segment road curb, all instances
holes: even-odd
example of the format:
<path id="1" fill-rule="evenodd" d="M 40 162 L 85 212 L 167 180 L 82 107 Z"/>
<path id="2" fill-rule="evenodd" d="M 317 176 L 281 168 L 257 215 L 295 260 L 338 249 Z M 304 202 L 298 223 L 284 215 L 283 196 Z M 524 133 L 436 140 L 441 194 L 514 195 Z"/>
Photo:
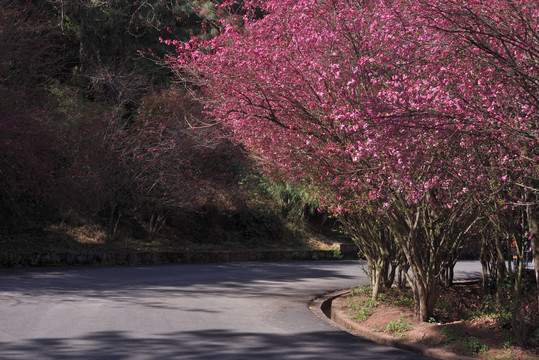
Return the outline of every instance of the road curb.
<path id="1" fill-rule="evenodd" d="M 331 320 L 331 307 L 332 301 L 336 298 L 345 294 L 350 291 L 347 289 L 341 289 L 325 293 L 320 295 L 311 300 L 309 304 L 309 308 L 314 315 L 324 322 L 329 324 L 335 327 L 339 327 L 335 322 Z"/>
<path id="2" fill-rule="evenodd" d="M 350 293 L 349 290 L 342 289 L 327 293 L 313 299 L 309 305 L 310 310 L 319 318 L 323 321 L 340 328 L 356 336 L 360 336 L 380 344 L 413 352 L 434 358 L 446 360 L 472 360 L 476 358 L 459 355 L 451 352 L 430 348 L 424 345 L 405 341 L 387 335 L 374 332 L 369 329 L 358 324 L 350 319 L 341 311 L 332 307 L 333 300 L 339 297 Z"/>

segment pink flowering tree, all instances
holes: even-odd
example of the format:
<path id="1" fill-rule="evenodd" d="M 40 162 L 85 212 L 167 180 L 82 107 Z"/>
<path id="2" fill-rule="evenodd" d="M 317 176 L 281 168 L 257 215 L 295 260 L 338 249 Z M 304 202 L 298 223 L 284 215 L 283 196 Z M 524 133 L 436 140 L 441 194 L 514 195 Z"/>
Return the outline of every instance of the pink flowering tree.
<path id="1" fill-rule="evenodd" d="M 538 144 L 539 126 L 537 111 L 539 104 L 539 4 L 533 1 L 499 0 L 467 3 L 460 1 L 422 1 L 423 23 L 430 23 L 430 27 L 450 41 L 458 56 L 452 57 L 466 67 L 465 76 L 454 70 L 448 72 L 446 87 L 451 95 L 465 105 L 460 113 L 463 118 L 469 119 L 468 132 L 489 135 L 492 142 L 487 161 L 480 162 L 491 181 L 491 187 L 496 189 L 494 201 L 499 210 L 488 217 L 500 219 L 492 225 L 503 232 L 514 232 L 510 238 L 516 239 L 515 244 L 519 259 L 523 258 L 524 244 L 530 242 L 534 259 L 539 301 L 539 223 L 538 209 L 539 177 L 539 148 Z M 522 329 L 518 307 L 523 264 L 519 260 L 515 282 L 513 318 L 513 330 Z M 512 208 L 513 219 L 523 210 L 526 214 L 525 221 L 518 227 L 507 225 L 507 217 Z M 523 338 L 522 334 L 516 333 L 517 339 Z M 527 241 L 522 241 L 524 233 Z"/>
<path id="2" fill-rule="evenodd" d="M 211 114 L 232 128 L 237 138 L 255 153 L 271 174 L 310 186 L 334 212 L 360 216 L 362 209 L 375 208 L 382 222 L 392 231 L 409 264 L 413 276 L 408 279 L 414 291 L 417 318 L 427 320 L 436 302 L 439 279 L 479 216 L 477 202 L 490 197 L 497 186 L 514 186 L 519 180 L 507 182 L 508 177 L 537 179 L 534 168 L 517 168 L 517 152 L 525 138 L 509 135 L 491 123 L 499 121 L 474 102 L 491 95 L 494 87 L 500 88 L 504 96 L 525 93 L 511 83 L 499 80 L 476 88 L 477 81 L 494 79 L 485 63 L 473 55 L 477 50 L 428 21 L 433 9 L 426 4 L 411 4 L 406 1 L 343 2 L 302 0 L 246 2 L 243 17 L 236 22 L 227 19 L 219 36 L 205 42 L 173 43 L 177 48 L 177 55 L 170 58 L 170 63 L 184 79 L 202 88 Z M 516 110 L 499 97 L 499 111 Z M 526 157 L 533 159 L 533 142 L 528 141 Z"/>

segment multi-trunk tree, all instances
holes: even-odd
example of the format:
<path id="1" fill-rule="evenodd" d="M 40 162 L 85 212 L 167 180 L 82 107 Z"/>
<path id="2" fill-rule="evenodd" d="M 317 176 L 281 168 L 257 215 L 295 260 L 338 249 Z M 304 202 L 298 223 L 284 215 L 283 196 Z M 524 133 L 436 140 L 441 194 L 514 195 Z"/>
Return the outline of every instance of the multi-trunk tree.
<path id="1" fill-rule="evenodd" d="M 518 219 L 523 208 L 527 216 L 521 226 L 519 240 L 525 235 L 527 239 L 524 243 L 531 247 L 535 262 L 535 270 L 539 296 L 539 215 L 538 211 L 539 175 L 539 122 L 537 111 L 539 104 L 539 28 L 538 24 L 539 6 L 537 2 L 522 0 L 494 0 L 469 4 L 462 1 L 421 1 L 423 23 L 428 23 L 430 28 L 444 36 L 460 54 L 457 59 L 467 66 L 468 71 L 452 71 L 447 79 L 452 85 L 447 85 L 451 95 L 466 106 L 459 113 L 470 119 L 469 132 L 490 137 L 493 145 L 484 160 L 477 163 L 491 180 L 494 194 L 504 194 L 495 199 L 504 214 L 495 215 L 502 219 L 507 216 L 507 209 L 514 208 L 513 217 Z M 520 264 L 523 257 L 519 256 Z"/>
<path id="2" fill-rule="evenodd" d="M 504 0 L 480 3 L 429 1 L 415 3 L 407 1 L 252 1 L 246 2 L 242 21 L 224 21 L 221 34 L 209 41 L 171 42 L 177 46 L 177 54 L 170 57 L 170 63 L 183 78 L 203 88 L 211 114 L 233 128 L 237 137 L 260 158 L 269 171 L 291 180 L 311 185 L 337 213 L 358 213 L 366 207 L 377 206 L 380 218 L 392 231 L 407 259 L 413 274 L 410 281 L 416 297 L 416 316 L 423 320 L 429 319 L 435 303 L 439 279 L 467 234 L 471 232 L 481 213 L 477 210 L 502 189 L 513 197 L 504 201 L 517 205 L 519 201 L 530 208 L 530 233 L 534 231 L 538 172 L 536 96 L 537 6 L 533 2 Z M 528 190 L 526 199 L 518 198 L 511 189 L 519 186 Z M 506 40 L 505 35 L 518 37 L 518 42 Z M 489 36 L 486 30 L 499 35 Z"/>

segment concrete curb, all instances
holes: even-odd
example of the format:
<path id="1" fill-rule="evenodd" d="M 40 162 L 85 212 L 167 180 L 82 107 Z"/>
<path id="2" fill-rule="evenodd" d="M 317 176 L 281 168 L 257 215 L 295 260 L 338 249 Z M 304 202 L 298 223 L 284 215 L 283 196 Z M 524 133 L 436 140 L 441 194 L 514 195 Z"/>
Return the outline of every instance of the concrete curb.
<path id="1" fill-rule="evenodd" d="M 335 322 L 331 320 L 331 309 L 332 301 L 336 298 L 345 294 L 349 292 L 348 288 L 325 293 L 312 299 L 309 304 L 309 308 L 313 314 L 317 317 L 322 321 L 335 327 L 339 327 Z"/>
<path id="2" fill-rule="evenodd" d="M 349 293 L 349 291 L 343 289 L 324 294 L 312 300 L 309 306 L 310 310 L 319 318 L 323 321 L 345 330 L 351 334 L 365 338 L 380 344 L 413 352 L 434 358 L 446 360 L 472 360 L 476 358 L 459 355 L 446 351 L 430 348 L 424 345 L 405 341 L 380 333 L 374 332 L 367 328 L 362 326 L 347 318 L 343 312 L 336 309 L 332 308 L 332 303 L 334 299 Z"/>

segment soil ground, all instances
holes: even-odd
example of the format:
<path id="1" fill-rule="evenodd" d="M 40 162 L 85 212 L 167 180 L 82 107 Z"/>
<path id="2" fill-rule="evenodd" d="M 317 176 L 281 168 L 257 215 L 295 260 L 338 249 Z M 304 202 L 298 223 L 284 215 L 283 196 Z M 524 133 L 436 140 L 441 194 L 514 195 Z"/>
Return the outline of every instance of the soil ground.
<path id="1" fill-rule="evenodd" d="M 468 284 L 456 284 L 450 288 L 443 289 L 437 304 L 435 315 L 429 322 L 415 321 L 413 315 L 413 298 L 410 290 L 393 288 L 385 291 L 374 307 L 370 301 L 369 287 L 351 289 L 350 294 L 339 297 L 333 301 L 332 307 L 336 307 L 345 313 L 347 317 L 369 331 L 382 333 L 406 341 L 463 355 L 476 357 L 482 359 L 539 359 L 539 344 L 537 324 L 538 317 L 536 299 L 524 299 L 522 304 L 530 303 L 534 305 L 533 313 L 528 314 L 527 335 L 525 343 L 520 346 L 515 343 L 507 319 L 499 309 L 488 309 L 490 298 L 483 296 L 483 291 L 480 284 L 466 283 Z M 535 295 L 534 290 L 528 295 Z"/>

